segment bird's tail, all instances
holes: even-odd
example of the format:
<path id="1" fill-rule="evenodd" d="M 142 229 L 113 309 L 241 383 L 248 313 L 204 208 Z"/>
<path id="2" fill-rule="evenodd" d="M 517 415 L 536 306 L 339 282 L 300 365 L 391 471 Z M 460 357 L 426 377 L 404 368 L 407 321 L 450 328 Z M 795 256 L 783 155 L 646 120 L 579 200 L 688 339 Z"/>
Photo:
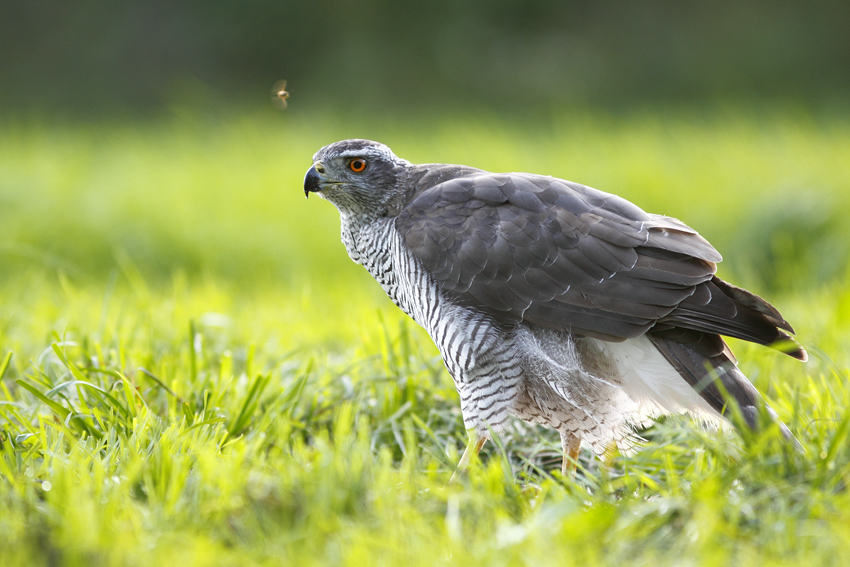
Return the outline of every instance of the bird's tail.
<path id="1" fill-rule="evenodd" d="M 778 417 L 774 410 L 769 406 L 735 363 L 734 356 L 725 344 L 721 352 L 709 355 L 703 354 L 683 343 L 669 338 L 650 334 L 649 338 L 666 359 L 712 408 L 722 415 L 729 417 L 729 401 L 735 403 L 747 426 L 754 431 L 758 430 L 760 425 L 760 407 L 764 409 L 779 427 L 784 437 L 800 448 L 801 446 L 788 428 Z"/>

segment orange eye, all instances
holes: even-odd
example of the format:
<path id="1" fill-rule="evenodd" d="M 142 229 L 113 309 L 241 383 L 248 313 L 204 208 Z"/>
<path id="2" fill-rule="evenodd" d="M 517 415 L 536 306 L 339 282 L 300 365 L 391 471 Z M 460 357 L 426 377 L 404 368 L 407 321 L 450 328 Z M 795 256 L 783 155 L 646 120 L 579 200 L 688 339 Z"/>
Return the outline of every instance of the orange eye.
<path id="1" fill-rule="evenodd" d="M 366 160 L 360 158 L 352 160 L 349 164 L 349 168 L 355 173 L 359 173 L 365 170 L 367 164 Z"/>

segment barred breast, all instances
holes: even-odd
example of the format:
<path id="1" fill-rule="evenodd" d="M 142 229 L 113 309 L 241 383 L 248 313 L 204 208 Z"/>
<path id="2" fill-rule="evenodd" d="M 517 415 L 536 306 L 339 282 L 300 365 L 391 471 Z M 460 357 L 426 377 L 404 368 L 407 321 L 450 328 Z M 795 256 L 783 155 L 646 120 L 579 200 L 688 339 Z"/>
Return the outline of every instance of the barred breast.
<path id="1" fill-rule="evenodd" d="M 524 323 L 511 327 L 500 326 L 486 313 L 451 301 L 407 249 L 390 219 L 383 219 L 349 232 L 351 236 L 344 241 L 356 249 L 348 251 L 379 283 L 392 301 L 427 331 L 439 350 L 459 393 L 465 426 L 486 437 L 504 427 L 509 417 L 513 416 L 558 430 L 562 436 L 576 436 L 586 441 L 597 454 L 604 454 L 614 444 L 627 451 L 637 440 L 632 430 L 645 424 L 649 417 L 665 411 L 649 398 L 641 399 L 635 380 L 622 370 L 624 347 L 610 346 L 602 342 Z"/>
<path id="2" fill-rule="evenodd" d="M 504 425 L 510 415 L 515 414 L 514 403 L 518 395 L 522 374 L 521 360 L 512 353 L 513 342 L 488 315 L 449 301 L 416 259 L 410 255 L 389 218 L 361 228 L 350 241 L 357 248 L 351 256 L 355 257 L 379 283 L 392 301 L 426 330 L 439 350 L 459 393 L 465 426 L 489 437 L 488 428 L 498 428 Z"/>

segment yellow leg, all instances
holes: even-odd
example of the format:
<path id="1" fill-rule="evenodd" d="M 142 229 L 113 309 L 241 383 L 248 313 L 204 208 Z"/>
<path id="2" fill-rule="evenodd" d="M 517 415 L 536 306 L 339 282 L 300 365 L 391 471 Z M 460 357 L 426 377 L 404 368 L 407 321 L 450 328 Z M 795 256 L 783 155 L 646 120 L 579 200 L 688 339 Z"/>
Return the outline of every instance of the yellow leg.
<path id="1" fill-rule="evenodd" d="M 570 476 L 574 479 L 581 445 L 581 438 L 574 434 L 561 432 L 561 437 L 563 450 L 562 473 L 565 477 Z"/>
<path id="2" fill-rule="evenodd" d="M 487 437 L 482 436 L 473 429 L 468 431 L 469 440 L 461 459 L 449 482 L 452 483 L 458 482 L 461 476 L 468 466 L 471 459 L 475 454 L 476 457 L 487 440 Z"/>

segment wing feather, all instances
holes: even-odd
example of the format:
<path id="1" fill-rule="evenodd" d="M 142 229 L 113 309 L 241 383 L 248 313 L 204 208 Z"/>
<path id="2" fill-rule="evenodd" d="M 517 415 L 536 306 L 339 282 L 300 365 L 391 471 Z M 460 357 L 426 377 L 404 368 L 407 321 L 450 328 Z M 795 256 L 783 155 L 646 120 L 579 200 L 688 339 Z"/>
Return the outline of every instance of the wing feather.
<path id="1" fill-rule="evenodd" d="M 428 164 L 408 200 L 394 221 L 409 251 L 446 293 L 463 303 L 487 312 L 497 320 L 514 325 L 522 321 L 606 340 L 625 340 L 651 331 L 665 337 L 681 334 L 690 339 L 724 334 L 764 344 L 790 340 L 791 327 L 771 305 L 761 299 L 714 276 L 721 255 L 694 230 L 674 218 L 649 214 L 624 199 L 573 182 L 530 174 L 494 174 L 468 168 Z M 783 350 L 801 359 L 806 354 L 797 344 Z M 717 341 L 707 338 L 695 342 L 716 349 Z"/>

